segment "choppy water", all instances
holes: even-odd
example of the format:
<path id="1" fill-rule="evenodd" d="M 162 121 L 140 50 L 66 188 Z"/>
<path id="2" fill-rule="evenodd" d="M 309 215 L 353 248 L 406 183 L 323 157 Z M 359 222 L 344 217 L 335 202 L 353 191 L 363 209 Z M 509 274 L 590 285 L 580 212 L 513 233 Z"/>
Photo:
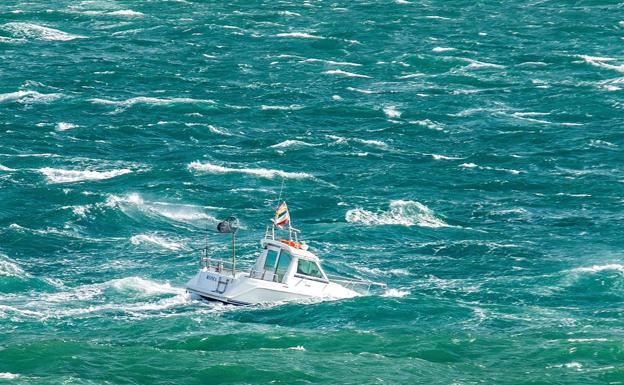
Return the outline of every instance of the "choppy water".
<path id="1" fill-rule="evenodd" d="M 508 3 L 476 1 L 232 1 L 1 1 L 0 10 L 0 381 L 15 384 L 148 384 L 267 383 L 616 384 L 624 382 L 624 273 L 623 248 L 624 8 L 611 1 L 525 1 Z M 196 249 L 202 248 L 205 224 L 236 213 L 247 229 L 240 234 L 242 261 L 252 261 L 264 226 L 271 215 L 283 179 L 293 219 L 330 272 L 389 283 L 386 293 L 337 302 L 242 308 L 192 302 L 182 288 L 196 269 Z M 227 239 L 212 233 L 207 241 L 214 255 L 227 252 Z"/>

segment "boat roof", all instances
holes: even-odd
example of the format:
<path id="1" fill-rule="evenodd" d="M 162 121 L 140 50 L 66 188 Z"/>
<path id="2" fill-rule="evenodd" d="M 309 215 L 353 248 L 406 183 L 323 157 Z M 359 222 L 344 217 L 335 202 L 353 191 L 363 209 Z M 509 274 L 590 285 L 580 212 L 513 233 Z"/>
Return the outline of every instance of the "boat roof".
<path id="1" fill-rule="evenodd" d="M 292 255 L 299 258 L 320 262 L 320 259 L 314 254 L 312 252 L 295 247 L 289 245 L 285 243 L 280 240 L 268 239 L 263 239 L 261 242 L 263 247 L 269 245 L 280 248 L 285 249 Z"/>

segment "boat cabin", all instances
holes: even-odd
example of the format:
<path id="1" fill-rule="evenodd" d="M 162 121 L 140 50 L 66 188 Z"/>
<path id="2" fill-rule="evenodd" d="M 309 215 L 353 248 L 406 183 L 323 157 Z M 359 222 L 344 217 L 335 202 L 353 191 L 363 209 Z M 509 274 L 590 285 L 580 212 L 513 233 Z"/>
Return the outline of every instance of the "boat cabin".
<path id="1" fill-rule="evenodd" d="M 290 240 L 278 240 L 266 238 L 261 241 L 262 251 L 260 255 L 257 259 L 250 273 L 250 277 L 267 281 L 283 283 L 288 284 L 298 280 L 310 280 L 319 282 L 328 283 L 329 281 L 325 273 L 321 268 L 319 258 L 315 255 L 307 250 L 307 245 Z"/>

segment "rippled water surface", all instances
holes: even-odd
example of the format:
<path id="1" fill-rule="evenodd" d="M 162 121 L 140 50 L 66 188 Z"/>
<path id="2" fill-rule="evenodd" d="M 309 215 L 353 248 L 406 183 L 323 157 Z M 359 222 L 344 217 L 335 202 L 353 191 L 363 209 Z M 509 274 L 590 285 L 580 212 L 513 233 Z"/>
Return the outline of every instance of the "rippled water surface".
<path id="1" fill-rule="evenodd" d="M 0 10 L 0 382 L 15 384 L 235 384 L 374 383 L 397 384 L 619 384 L 624 382 L 624 238 L 622 230 L 624 195 L 624 7 L 613 1 L 523 1 L 506 3 L 478 1 L 240 1 L 144 0 L 42 1 L 2 0 Z M 293 220 L 330 273 L 388 283 L 387 291 L 344 301 L 241 308 L 192 301 L 184 292 L 185 281 L 195 273 L 207 225 L 212 231 L 218 219 L 237 214 L 244 227 L 239 236 L 241 264 L 252 262 L 258 249 L 258 241 L 275 207 L 282 181 Z M 212 255 L 228 255 L 228 238 L 211 232 L 207 240 Z"/>

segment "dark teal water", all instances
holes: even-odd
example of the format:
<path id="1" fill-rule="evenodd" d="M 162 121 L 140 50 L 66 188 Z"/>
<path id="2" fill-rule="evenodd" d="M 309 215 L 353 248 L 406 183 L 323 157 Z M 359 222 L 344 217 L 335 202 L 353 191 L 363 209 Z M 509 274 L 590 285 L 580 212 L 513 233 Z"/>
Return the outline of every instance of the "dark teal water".
<path id="1" fill-rule="evenodd" d="M 624 7 L 613 1 L 523 1 L 506 3 L 478 1 L 154 1 L 40 1 L 2 0 L 0 10 L 0 382 L 15 384 L 299 384 L 308 383 L 375 384 L 620 384 L 624 382 L 624 210 L 624 54 Z M 195 272 L 207 222 L 212 230 L 217 219 L 236 214 L 246 227 L 240 234 L 241 261 L 251 263 L 278 196 L 282 179 L 293 220 L 330 272 L 388 283 L 389 289 L 374 295 L 336 302 L 238 308 L 190 301 L 182 287 Z M 211 232 L 207 242 L 213 256 L 228 255 L 228 239 Z"/>

